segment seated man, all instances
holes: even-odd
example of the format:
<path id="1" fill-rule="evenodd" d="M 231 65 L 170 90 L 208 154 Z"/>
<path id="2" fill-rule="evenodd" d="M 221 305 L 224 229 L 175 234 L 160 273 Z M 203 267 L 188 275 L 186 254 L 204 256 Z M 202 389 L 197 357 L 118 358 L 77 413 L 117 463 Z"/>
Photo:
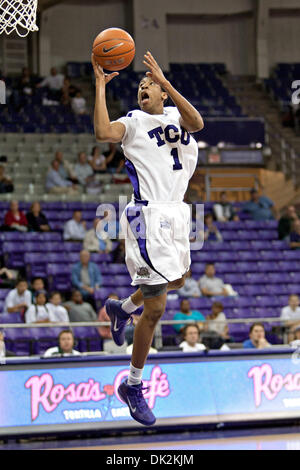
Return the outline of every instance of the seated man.
<path id="1" fill-rule="evenodd" d="M 81 292 L 84 299 L 93 304 L 94 302 L 94 294 L 95 290 L 99 288 L 102 284 L 102 277 L 98 266 L 94 263 L 90 261 L 90 253 L 84 249 L 80 253 L 80 261 L 72 266 L 71 279 L 73 287 Z"/>
<path id="2" fill-rule="evenodd" d="M 80 152 L 78 156 L 78 162 L 75 166 L 74 168 L 74 172 L 75 176 L 79 182 L 79 184 L 85 188 L 88 184 L 94 180 L 94 174 L 93 170 L 91 166 L 87 161 L 87 157 L 85 152 Z"/>
<path id="3" fill-rule="evenodd" d="M 107 237 L 106 236 L 105 243 L 105 250 L 101 250 L 100 247 L 100 240 L 97 234 L 97 228 L 99 224 L 99 220 L 100 219 L 96 218 L 93 223 L 93 228 L 92 228 L 86 232 L 83 243 L 83 248 L 88 251 L 91 252 L 103 253 L 104 252 L 108 253 L 110 252 L 112 248 L 112 244 L 111 240 Z"/>
<path id="4" fill-rule="evenodd" d="M 59 162 L 56 160 L 52 160 L 51 167 L 48 172 L 46 178 L 46 188 L 47 192 L 57 194 L 74 194 L 78 193 L 78 189 L 76 185 L 75 185 L 70 181 L 62 177 L 59 172 Z"/>
<path id="5" fill-rule="evenodd" d="M 224 308 L 222 302 L 214 302 L 212 305 L 212 313 L 206 316 L 207 324 L 206 322 L 205 329 L 209 331 L 213 331 L 219 335 L 223 339 L 226 341 L 230 340 L 229 331 L 228 325 L 226 321 L 226 317 L 223 311 Z"/>
<path id="6" fill-rule="evenodd" d="M 80 211 L 74 211 L 72 219 L 66 222 L 64 228 L 63 237 L 65 241 L 83 241 L 85 237 L 86 233 L 86 222 L 82 220 L 82 212 Z"/>
<path id="7" fill-rule="evenodd" d="M 233 204 L 228 201 L 227 197 L 226 192 L 222 192 L 220 196 L 220 201 L 215 203 L 213 206 L 213 212 L 215 217 L 217 221 L 221 222 L 234 221 L 238 221 L 239 219 L 238 215 L 237 215 L 235 210 Z"/>
<path id="8" fill-rule="evenodd" d="M 208 263 L 205 268 L 205 274 L 199 280 L 199 285 L 203 296 L 209 296 L 207 297 L 218 296 L 228 296 L 228 293 L 225 287 L 223 280 L 215 276 L 215 267 L 213 263 Z"/>
<path id="9" fill-rule="evenodd" d="M 41 211 L 41 207 L 39 202 L 34 202 L 31 206 L 30 211 L 27 212 L 26 216 L 28 223 L 28 227 L 29 231 L 46 232 L 50 231 L 49 223 L 48 222 L 47 218 L 43 212 Z"/>
<path id="10" fill-rule="evenodd" d="M 199 342 L 200 338 L 200 330 L 197 324 L 195 323 L 196 324 L 185 325 L 181 332 L 183 339 L 183 340 L 179 345 L 183 352 L 194 352 L 206 350 L 206 349 L 205 345 Z"/>
<path id="11" fill-rule="evenodd" d="M 70 180 L 72 183 L 77 184 L 78 182 L 71 165 L 68 161 L 64 159 L 63 154 L 61 151 L 56 151 L 55 155 L 54 160 L 58 161 L 59 165 L 58 171 L 61 176 L 64 180 Z"/>
<path id="12" fill-rule="evenodd" d="M 90 303 L 84 302 L 81 292 L 78 290 L 73 290 L 71 300 L 64 303 L 64 307 L 68 312 L 68 316 L 71 322 L 77 322 L 96 321 L 97 317 L 96 313 Z"/>
<path id="13" fill-rule="evenodd" d="M 253 323 L 250 328 L 249 337 L 249 339 L 244 341 L 243 344 L 243 348 L 252 349 L 256 348 L 259 349 L 263 349 L 271 346 L 271 344 L 266 340 L 265 335 L 265 329 L 263 324 L 259 322 L 255 323 Z"/>
<path id="14" fill-rule="evenodd" d="M 28 289 L 28 285 L 26 280 L 20 279 L 16 283 L 16 288 L 10 291 L 7 295 L 5 301 L 4 308 L 4 312 L 9 313 L 20 312 L 23 316 L 27 309 L 32 303 L 31 293 Z"/>
<path id="15" fill-rule="evenodd" d="M 73 333 L 71 330 L 64 330 L 62 331 L 61 331 L 58 337 L 58 346 L 51 348 L 50 348 L 44 353 L 44 357 L 60 356 L 69 355 L 76 355 L 76 356 L 80 355 L 80 352 L 72 348 L 74 348 L 75 341 Z"/>
<path id="16" fill-rule="evenodd" d="M 38 88 L 41 87 L 48 87 L 49 91 L 48 98 L 51 100 L 60 101 L 62 95 L 62 91 L 64 80 L 64 75 L 57 72 L 57 70 L 54 66 L 50 70 L 50 75 L 44 78 L 37 86 Z"/>
<path id="17" fill-rule="evenodd" d="M 259 196 L 257 189 L 252 189 L 250 195 L 251 193 L 251 200 L 245 203 L 243 209 L 246 212 L 250 213 L 252 219 L 257 221 L 270 220 L 276 218 L 277 213 L 272 200 L 265 196 Z"/>
<path id="18" fill-rule="evenodd" d="M 184 286 L 179 289 L 177 294 L 181 297 L 185 297 L 189 298 L 192 297 L 196 298 L 201 296 L 201 292 L 198 284 L 196 280 L 192 278 L 192 274 L 191 270 L 189 270 L 186 276 L 185 282 Z"/>
<path id="19" fill-rule="evenodd" d="M 71 99 L 71 106 L 74 113 L 78 115 L 87 114 L 87 107 L 86 100 L 82 95 L 81 91 L 79 89 L 76 93 L 75 97 Z"/>
<path id="20" fill-rule="evenodd" d="M 184 298 L 181 302 L 180 307 L 181 308 L 180 312 L 175 313 L 173 320 L 177 321 L 182 320 L 188 320 L 194 323 L 197 322 L 197 325 L 201 331 L 204 327 L 204 323 L 205 319 L 204 315 L 200 312 L 196 310 L 191 310 L 190 308 L 190 304 L 189 300 L 185 299 Z M 185 327 L 185 323 L 181 324 L 174 324 L 173 327 L 177 333 L 181 332 L 181 330 Z"/>
<path id="21" fill-rule="evenodd" d="M 299 299 L 298 295 L 289 295 L 289 300 L 288 305 L 282 308 L 280 318 L 284 322 L 283 325 L 287 331 L 288 335 L 288 341 L 291 341 L 293 337 L 295 329 L 300 325 L 300 312 Z"/>

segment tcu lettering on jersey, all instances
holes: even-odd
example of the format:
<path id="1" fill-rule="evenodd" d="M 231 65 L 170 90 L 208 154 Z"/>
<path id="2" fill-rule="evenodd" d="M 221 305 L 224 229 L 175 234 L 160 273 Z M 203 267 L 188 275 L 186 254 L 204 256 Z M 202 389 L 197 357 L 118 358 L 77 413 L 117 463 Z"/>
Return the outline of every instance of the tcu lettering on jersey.
<path id="1" fill-rule="evenodd" d="M 166 141 L 170 143 L 176 143 L 180 140 L 181 144 L 186 145 L 190 144 L 190 134 L 182 127 L 180 127 L 180 131 L 176 125 L 170 124 L 165 127 L 165 129 L 159 126 L 149 131 L 148 130 L 148 134 L 151 139 L 156 138 L 156 142 L 158 147 L 160 147 L 166 144 Z M 164 138 L 160 137 L 164 135 Z"/>

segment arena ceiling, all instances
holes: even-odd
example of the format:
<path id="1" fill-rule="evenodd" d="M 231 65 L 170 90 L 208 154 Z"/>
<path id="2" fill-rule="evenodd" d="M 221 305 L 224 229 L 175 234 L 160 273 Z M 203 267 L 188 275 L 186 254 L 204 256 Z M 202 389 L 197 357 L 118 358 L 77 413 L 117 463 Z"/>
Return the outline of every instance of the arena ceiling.
<path id="1" fill-rule="evenodd" d="M 43 11 L 49 8 L 58 4 L 63 4 L 61 3 L 78 5 L 81 4 L 82 6 L 83 1 L 81 0 L 38 0 L 38 7 L 39 11 Z M 84 0 L 84 5 L 97 5 L 105 3 L 120 2 L 120 0 Z"/>

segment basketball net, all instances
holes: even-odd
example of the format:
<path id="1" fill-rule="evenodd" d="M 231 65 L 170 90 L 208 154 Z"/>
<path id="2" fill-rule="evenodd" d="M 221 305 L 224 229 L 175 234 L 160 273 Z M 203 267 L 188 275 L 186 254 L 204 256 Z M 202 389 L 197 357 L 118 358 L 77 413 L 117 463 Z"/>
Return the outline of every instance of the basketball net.
<path id="1" fill-rule="evenodd" d="M 15 31 L 21 37 L 25 37 L 30 33 L 28 32 L 39 31 L 36 22 L 37 6 L 38 0 L 0 0 L 0 35 L 4 32 L 8 35 Z"/>

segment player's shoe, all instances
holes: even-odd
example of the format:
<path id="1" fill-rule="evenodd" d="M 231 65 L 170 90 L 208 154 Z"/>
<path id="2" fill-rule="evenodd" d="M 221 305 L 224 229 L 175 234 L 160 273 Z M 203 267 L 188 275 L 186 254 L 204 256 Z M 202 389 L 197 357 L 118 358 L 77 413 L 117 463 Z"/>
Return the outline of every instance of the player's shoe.
<path id="1" fill-rule="evenodd" d="M 124 344 L 125 338 L 125 331 L 126 325 L 130 319 L 132 323 L 131 314 L 126 313 L 122 308 L 122 301 L 111 299 L 107 299 L 105 303 L 106 311 L 111 321 L 111 331 L 113 339 L 116 345 L 121 346 Z"/>
<path id="2" fill-rule="evenodd" d="M 142 383 L 138 385 L 128 385 L 126 379 L 118 388 L 118 392 L 121 399 L 128 405 L 132 418 L 142 424 L 146 426 L 150 426 L 154 424 L 156 420 L 154 415 L 148 406 L 145 399 L 143 395 L 143 390 L 148 389 L 148 387 L 142 387 Z"/>

